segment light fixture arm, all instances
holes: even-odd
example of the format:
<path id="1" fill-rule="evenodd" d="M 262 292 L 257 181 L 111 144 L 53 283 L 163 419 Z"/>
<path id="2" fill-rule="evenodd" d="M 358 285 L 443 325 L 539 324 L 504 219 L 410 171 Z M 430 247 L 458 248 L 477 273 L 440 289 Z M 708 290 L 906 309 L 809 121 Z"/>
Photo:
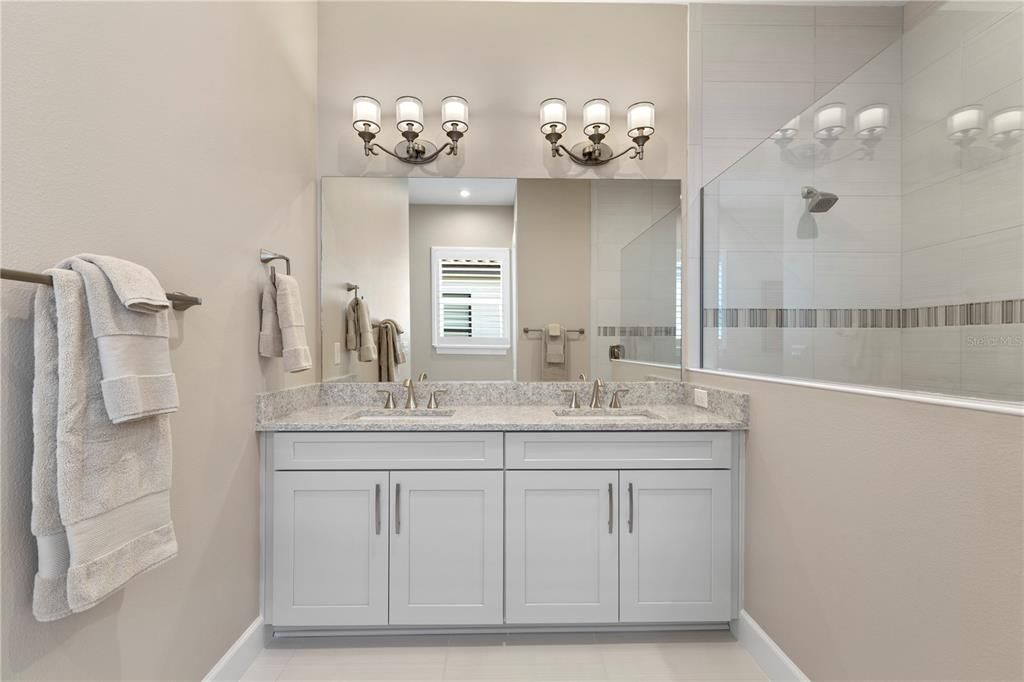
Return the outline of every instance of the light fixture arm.
<path id="1" fill-rule="evenodd" d="M 407 157 L 397 154 L 375 142 L 376 134 L 372 132 L 369 124 L 364 124 L 363 130 L 357 130 L 357 136 L 364 142 L 364 156 L 379 156 L 378 150 L 402 162 L 414 165 L 424 165 L 433 162 L 443 154 L 450 156 L 458 156 L 458 143 L 465 134 L 458 123 L 452 123 L 452 129 L 445 132 L 450 140 L 430 154 L 426 153 L 426 148 L 418 142 L 419 134 L 410 128 L 400 134 L 406 140 L 408 152 Z"/>
<path id="2" fill-rule="evenodd" d="M 578 165 L 589 166 L 597 166 L 604 165 L 629 153 L 629 159 L 636 159 L 643 160 L 644 146 L 649 139 L 650 135 L 639 135 L 633 138 L 634 145 L 610 156 L 601 157 L 600 152 L 605 135 L 600 133 L 594 133 L 587 137 L 591 144 L 584 148 L 584 154 L 577 154 L 559 142 L 563 136 L 552 126 L 550 131 L 544 135 L 551 146 L 551 153 L 553 158 L 566 156 Z"/>

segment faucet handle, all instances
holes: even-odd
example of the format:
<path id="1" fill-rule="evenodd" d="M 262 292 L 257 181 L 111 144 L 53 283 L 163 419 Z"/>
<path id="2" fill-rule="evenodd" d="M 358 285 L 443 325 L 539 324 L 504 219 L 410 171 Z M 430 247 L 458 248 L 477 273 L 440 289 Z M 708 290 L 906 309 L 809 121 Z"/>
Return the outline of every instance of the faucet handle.
<path id="1" fill-rule="evenodd" d="M 377 393 L 380 394 L 386 394 L 387 397 L 384 405 L 384 409 L 395 409 L 395 404 L 393 396 L 390 390 L 378 390 Z"/>
<path id="2" fill-rule="evenodd" d="M 427 380 L 428 376 L 427 372 L 421 372 L 418 377 L 416 381 L 422 382 Z"/>
<path id="3" fill-rule="evenodd" d="M 612 408 L 621 408 L 622 406 L 620 396 L 622 396 L 629 392 L 630 389 L 617 389 L 613 391 L 611 401 L 609 407 Z"/>
<path id="4" fill-rule="evenodd" d="M 587 381 L 587 377 L 585 373 L 581 372 L 582 373 L 579 373 L 578 379 L 581 381 Z"/>
<path id="5" fill-rule="evenodd" d="M 579 399 L 578 391 L 570 389 L 564 389 L 561 393 L 571 394 L 569 406 L 571 408 L 577 409 L 581 407 Z"/>
<path id="6" fill-rule="evenodd" d="M 427 407 L 429 409 L 435 409 L 439 406 L 437 396 L 440 393 L 446 393 L 449 391 L 446 389 L 436 389 L 431 391 Z"/>

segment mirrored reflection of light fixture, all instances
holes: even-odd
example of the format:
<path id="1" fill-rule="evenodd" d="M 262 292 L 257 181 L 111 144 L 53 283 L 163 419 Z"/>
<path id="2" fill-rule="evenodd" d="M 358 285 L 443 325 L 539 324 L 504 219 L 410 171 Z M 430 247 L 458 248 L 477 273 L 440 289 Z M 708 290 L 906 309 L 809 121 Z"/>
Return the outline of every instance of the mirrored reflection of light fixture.
<path id="1" fill-rule="evenodd" d="M 890 107 L 885 104 L 871 104 L 859 110 L 855 116 L 854 128 L 859 139 L 873 139 L 881 137 L 890 126 Z"/>
<path id="2" fill-rule="evenodd" d="M 984 125 L 984 113 L 981 105 L 968 105 L 951 112 L 947 118 L 947 137 L 957 143 L 969 143 L 983 131 Z"/>
<path id="3" fill-rule="evenodd" d="M 418 138 L 424 129 L 424 105 L 419 98 L 408 96 L 399 97 L 395 104 L 396 126 L 404 140 L 396 145 L 393 152 L 374 142 L 375 137 L 381 130 L 381 106 L 378 100 L 367 96 L 360 96 L 353 99 L 353 127 L 364 144 L 364 156 L 378 156 L 378 150 L 406 163 L 417 165 L 431 163 L 443 153 L 450 156 L 458 156 L 458 144 L 468 129 L 468 101 L 461 97 L 449 96 L 441 100 L 442 129 L 450 140 L 439 148 L 431 142 Z"/>
<path id="4" fill-rule="evenodd" d="M 791 140 L 795 138 L 799 133 L 800 117 L 799 115 L 793 118 L 780 128 L 770 135 L 770 139 L 779 142 Z"/>
<path id="5" fill-rule="evenodd" d="M 845 103 L 832 103 L 819 107 L 814 116 L 814 123 L 815 137 L 822 140 L 836 140 L 846 129 L 847 110 Z"/>
<path id="6" fill-rule="evenodd" d="M 593 99 L 586 102 L 583 108 L 583 119 L 584 131 L 589 141 L 579 143 L 568 149 L 559 142 L 567 129 L 567 106 L 565 100 L 558 98 L 549 98 L 540 103 L 541 131 L 551 146 L 551 157 L 567 156 L 575 163 L 586 166 L 603 165 L 628 153 L 630 159 L 643 159 L 644 147 L 654 133 L 655 108 L 652 102 L 636 102 L 627 109 L 627 134 L 634 145 L 616 154 L 603 140 L 611 130 L 611 107 L 606 99 Z"/>
<path id="7" fill-rule="evenodd" d="M 1017 106 L 1006 108 L 995 113 L 990 117 L 989 124 L 990 140 L 997 145 L 1010 144 L 1024 136 L 1024 108 Z"/>

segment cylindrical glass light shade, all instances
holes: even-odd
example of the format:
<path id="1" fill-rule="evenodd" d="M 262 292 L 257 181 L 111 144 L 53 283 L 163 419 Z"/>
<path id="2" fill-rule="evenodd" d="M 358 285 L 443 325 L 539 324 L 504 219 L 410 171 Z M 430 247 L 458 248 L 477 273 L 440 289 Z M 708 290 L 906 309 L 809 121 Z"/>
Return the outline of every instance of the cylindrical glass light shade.
<path id="1" fill-rule="evenodd" d="M 847 114 L 846 105 L 842 103 L 832 103 L 823 106 L 817 110 L 814 116 L 814 122 L 815 136 L 820 139 L 834 139 L 839 137 L 846 129 L 846 118 Z"/>
<path id="2" fill-rule="evenodd" d="M 457 131 L 464 132 L 468 129 L 468 103 L 466 99 L 458 96 L 447 96 L 441 100 L 442 125 L 442 129 L 447 132 Z"/>
<path id="3" fill-rule="evenodd" d="M 353 99 L 353 128 L 360 132 L 367 130 L 371 133 L 376 134 L 380 132 L 381 128 L 381 106 L 379 101 L 371 97 L 365 96 L 359 96 Z"/>
<path id="4" fill-rule="evenodd" d="M 540 107 L 540 119 L 541 129 L 545 134 L 553 132 L 560 134 L 565 132 L 567 128 L 567 106 L 565 100 L 558 98 L 550 98 L 541 102 Z"/>
<path id="5" fill-rule="evenodd" d="M 629 137 L 636 137 L 642 135 L 648 136 L 653 135 L 655 128 L 655 107 L 653 103 L 649 102 L 638 102 L 631 105 L 627 108 L 627 128 Z"/>
<path id="6" fill-rule="evenodd" d="M 417 133 L 422 132 L 423 128 L 424 113 L 423 104 L 421 100 L 415 97 L 409 96 L 404 96 L 396 100 L 396 124 L 399 131 L 403 132 L 410 130 Z"/>
<path id="7" fill-rule="evenodd" d="M 593 99 L 586 102 L 583 107 L 583 122 L 584 132 L 587 136 L 594 134 L 607 134 L 610 130 L 610 124 L 611 112 L 608 100 L 602 99 Z"/>
<path id="8" fill-rule="evenodd" d="M 790 120 L 782 127 L 771 134 L 770 138 L 774 140 L 790 140 L 796 137 L 799 132 L 800 116 L 798 115 Z"/>
<path id="9" fill-rule="evenodd" d="M 875 138 L 881 136 L 888 129 L 890 122 L 890 109 L 888 105 L 884 104 L 873 104 L 859 110 L 855 117 L 855 125 L 856 135 L 861 138 Z"/>
<path id="10" fill-rule="evenodd" d="M 1024 137 L 1024 108 L 1018 106 L 1001 110 L 992 115 L 989 123 L 991 140 L 996 143 L 1004 143 Z"/>
<path id="11" fill-rule="evenodd" d="M 981 133 L 984 127 L 984 114 L 981 105 L 969 105 L 953 111 L 947 118 L 947 136 L 954 141 L 959 141 L 971 139 Z"/>

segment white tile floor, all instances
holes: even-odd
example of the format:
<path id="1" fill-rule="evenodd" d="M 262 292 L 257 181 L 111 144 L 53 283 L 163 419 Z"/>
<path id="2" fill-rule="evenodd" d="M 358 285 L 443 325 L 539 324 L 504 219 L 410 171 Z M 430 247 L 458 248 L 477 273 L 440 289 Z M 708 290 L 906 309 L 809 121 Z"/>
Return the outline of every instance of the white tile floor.
<path id="1" fill-rule="evenodd" d="M 374 681 L 505 680 L 532 681 L 733 681 L 768 680 L 749 654 L 725 631 L 697 632 L 609 634 L 425 636 L 413 637 L 282 640 L 262 652 L 241 680 L 246 681 L 293 681 L 322 680 L 339 682 Z"/>

